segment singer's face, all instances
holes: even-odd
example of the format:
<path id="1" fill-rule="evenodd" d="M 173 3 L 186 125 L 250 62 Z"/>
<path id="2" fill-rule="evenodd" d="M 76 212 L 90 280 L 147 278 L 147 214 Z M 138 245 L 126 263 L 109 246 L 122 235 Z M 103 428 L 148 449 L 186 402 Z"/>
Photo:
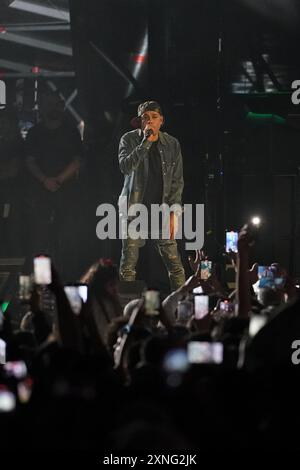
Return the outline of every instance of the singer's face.
<path id="1" fill-rule="evenodd" d="M 158 133 L 163 123 L 163 117 L 159 112 L 153 111 L 146 111 L 141 117 L 141 127 L 144 132 L 145 128 L 149 129 L 152 129 L 154 135 L 158 135 Z"/>

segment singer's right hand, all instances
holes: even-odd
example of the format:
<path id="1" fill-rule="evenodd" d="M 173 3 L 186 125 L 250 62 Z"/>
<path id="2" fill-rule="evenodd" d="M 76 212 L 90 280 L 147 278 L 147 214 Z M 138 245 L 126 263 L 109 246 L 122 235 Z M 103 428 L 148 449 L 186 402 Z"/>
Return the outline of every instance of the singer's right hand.
<path id="1" fill-rule="evenodd" d="M 144 134 L 144 139 L 149 141 L 150 142 L 155 142 L 157 140 L 157 136 L 154 135 L 153 130 L 152 128 L 146 126 L 143 132 Z"/>

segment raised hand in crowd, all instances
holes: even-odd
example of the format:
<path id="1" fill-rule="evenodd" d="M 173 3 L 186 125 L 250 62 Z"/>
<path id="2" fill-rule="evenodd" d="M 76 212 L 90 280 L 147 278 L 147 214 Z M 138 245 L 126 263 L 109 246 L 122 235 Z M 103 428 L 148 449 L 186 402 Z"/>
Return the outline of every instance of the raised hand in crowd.
<path id="1" fill-rule="evenodd" d="M 201 264 L 201 261 L 205 259 L 207 259 L 203 250 L 196 250 L 195 253 L 195 257 L 193 260 L 192 256 L 189 256 L 188 259 L 191 270 L 192 270 L 195 274 Z"/>
<path id="2" fill-rule="evenodd" d="M 60 187 L 60 185 L 57 179 L 52 177 L 47 177 L 43 180 L 43 184 L 46 189 L 51 192 L 56 192 Z"/>
<path id="3" fill-rule="evenodd" d="M 236 275 L 237 292 L 236 299 L 238 306 L 238 315 L 243 318 L 248 318 L 251 307 L 251 301 L 249 285 L 250 280 L 249 271 L 249 252 L 250 248 L 253 244 L 253 239 L 250 233 L 248 224 L 244 225 L 239 233 L 238 242 L 237 272 Z"/>

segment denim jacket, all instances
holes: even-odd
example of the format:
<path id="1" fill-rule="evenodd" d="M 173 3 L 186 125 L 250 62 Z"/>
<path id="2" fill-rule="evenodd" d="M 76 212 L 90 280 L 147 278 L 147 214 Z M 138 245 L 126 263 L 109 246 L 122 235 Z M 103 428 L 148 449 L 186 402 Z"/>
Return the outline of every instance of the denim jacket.
<path id="1" fill-rule="evenodd" d="M 120 141 L 119 148 L 119 165 L 121 171 L 125 177 L 123 189 L 119 199 L 125 196 L 127 197 L 128 207 L 133 204 L 142 203 L 148 177 L 149 165 L 148 156 L 152 143 L 148 141 L 142 141 L 142 134 L 140 130 L 133 130 L 123 135 Z M 159 132 L 158 150 L 161 156 L 163 183 L 163 194 L 161 202 L 170 205 L 177 204 L 181 206 L 182 202 L 182 193 L 184 185 L 183 178 L 183 171 L 181 150 L 180 145 L 177 139 L 164 132 Z"/>

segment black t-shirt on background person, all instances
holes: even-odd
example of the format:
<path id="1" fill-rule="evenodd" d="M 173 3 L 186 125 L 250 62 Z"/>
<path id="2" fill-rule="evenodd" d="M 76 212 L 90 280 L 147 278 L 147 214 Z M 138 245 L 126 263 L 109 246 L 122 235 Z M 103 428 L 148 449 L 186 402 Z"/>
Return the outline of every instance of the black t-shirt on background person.
<path id="1" fill-rule="evenodd" d="M 72 162 L 76 159 L 81 160 L 83 155 L 81 138 L 78 129 L 70 124 L 69 122 L 63 121 L 61 125 L 54 129 L 49 129 L 41 122 L 36 125 L 29 130 L 25 143 L 25 148 L 26 158 L 30 157 L 34 157 L 34 162 L 46 177 L 56 177 Z M 28 180 L 26 192 L 29 210 L 32 212 L 36 211 L 38 207 L 55 207 L 57 211 L 61 211 L 65 207 L 69 211 L 76 206 L 75 200 L 79 195 L 79 183 L 78 179 L 75 175 L 67 181 L 63 183 L 57 191 L 53 192 L 46 189 L 43 184 L 34 177 L 29 170 L 27 172 Z"/>

